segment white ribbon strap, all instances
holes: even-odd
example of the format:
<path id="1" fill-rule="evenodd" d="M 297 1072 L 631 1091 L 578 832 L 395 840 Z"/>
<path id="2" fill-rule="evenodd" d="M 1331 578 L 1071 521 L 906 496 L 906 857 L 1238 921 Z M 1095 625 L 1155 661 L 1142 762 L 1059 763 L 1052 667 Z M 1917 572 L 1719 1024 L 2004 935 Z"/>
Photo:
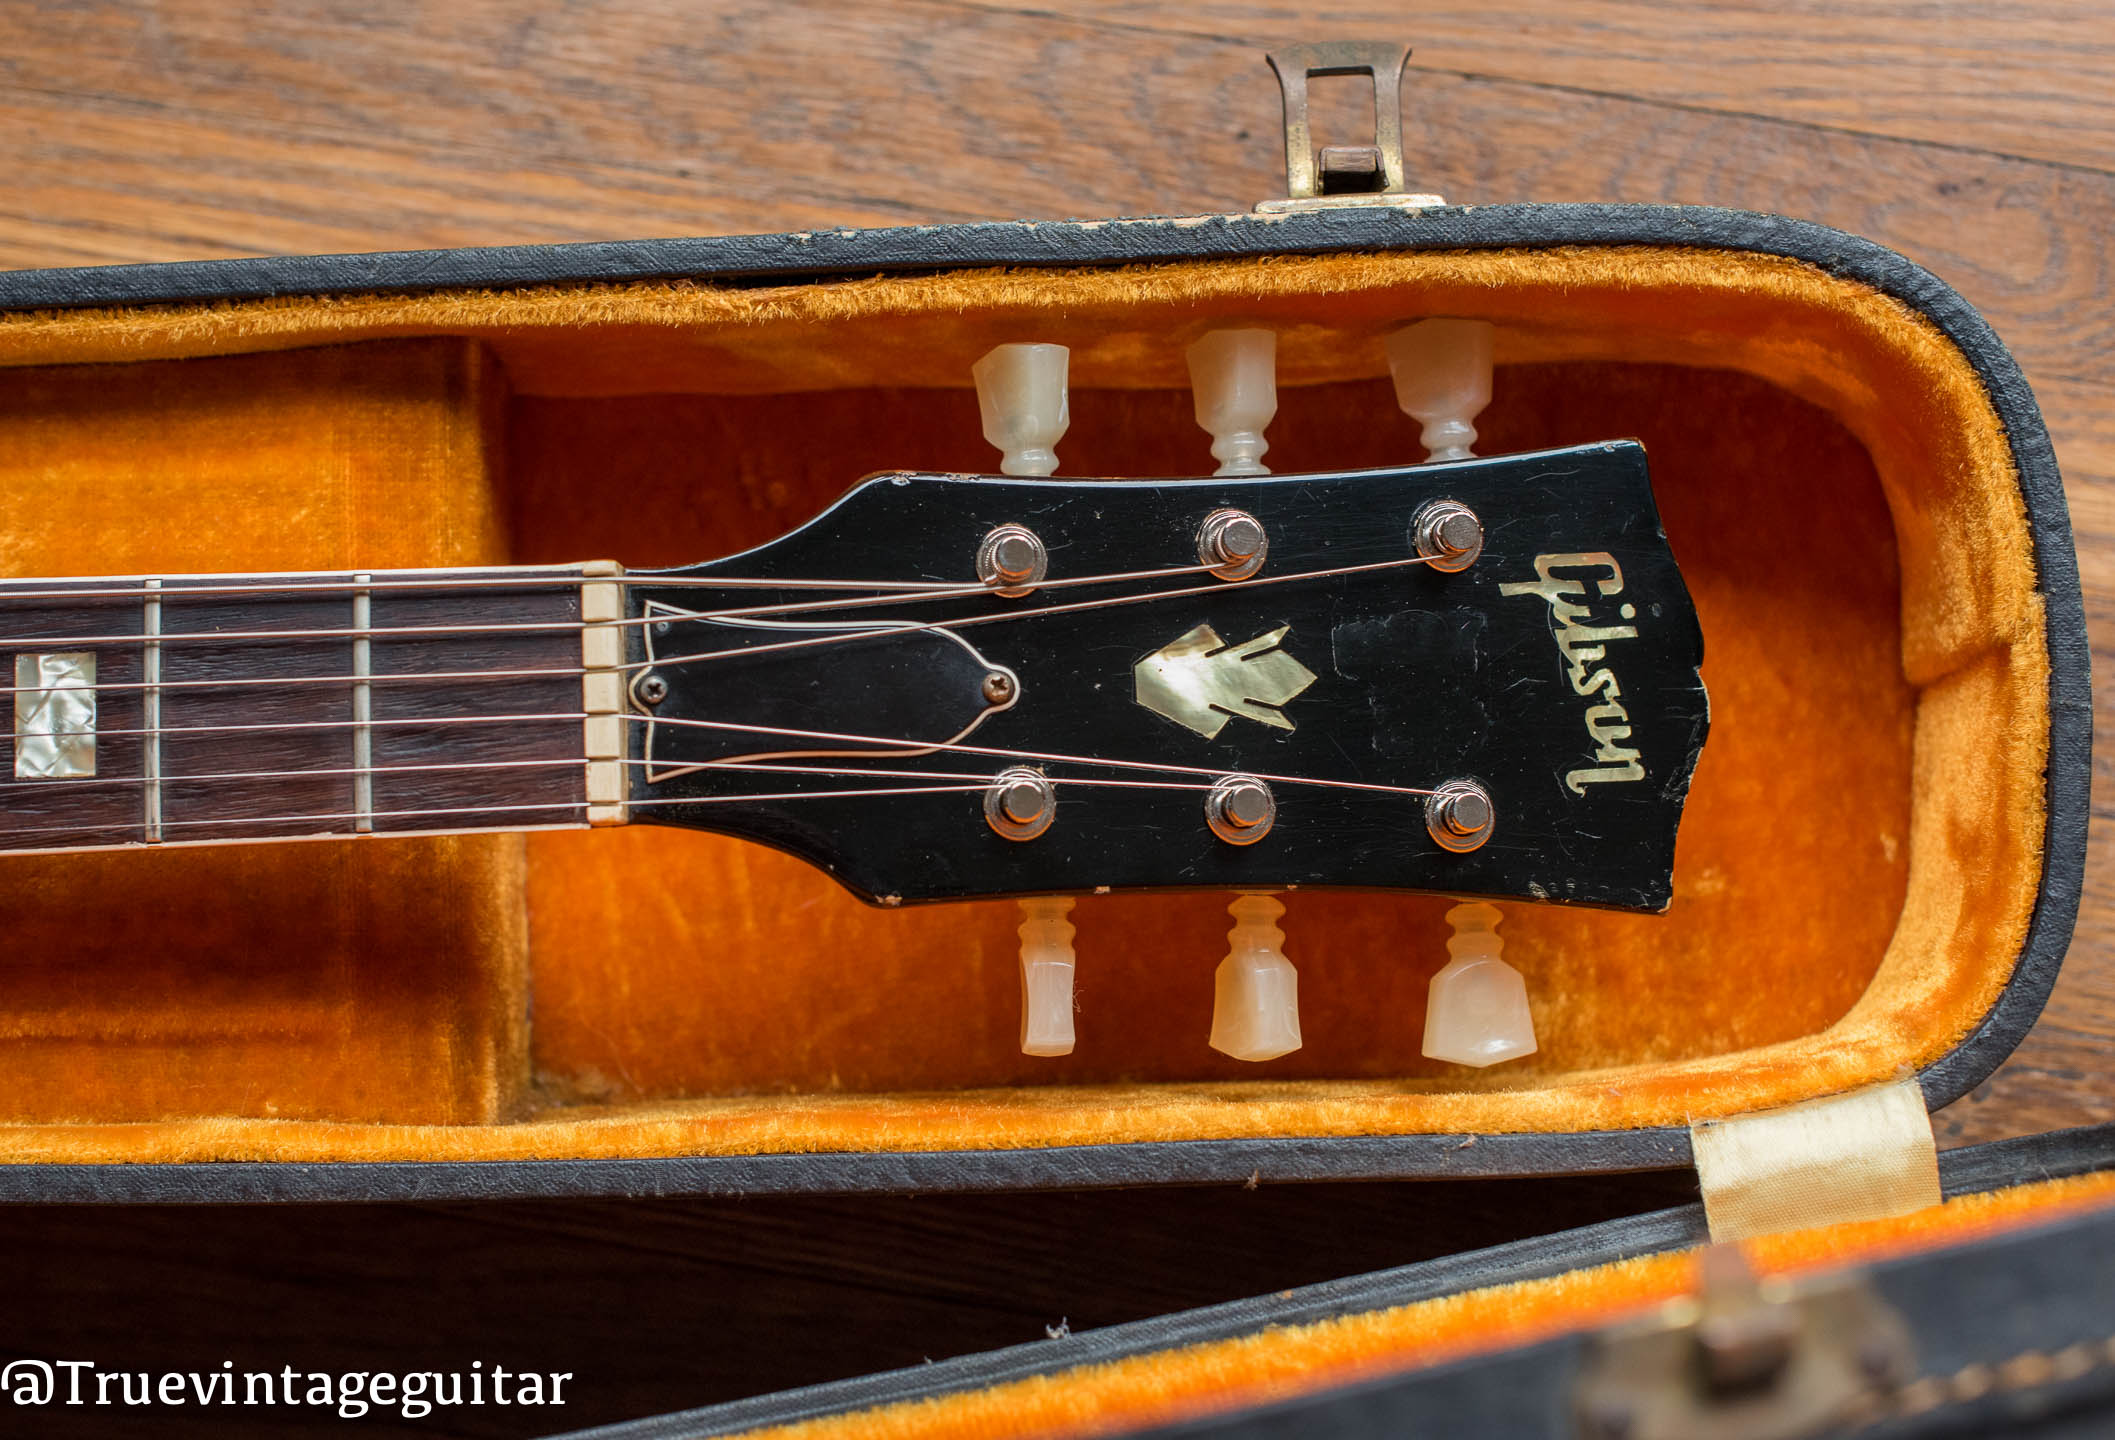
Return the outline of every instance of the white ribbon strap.
<path id="1" fill-rule="evenodd" d="M 1722 1242 L 1797 1229 L 1905 1215 L 1941 1202 L 1934 1134 L 1922 1094 L 1914 1081 L 1903 1081 L 1814 1102 L 1691 1125 L 1692 1141 L 1712 1240 Z"/>

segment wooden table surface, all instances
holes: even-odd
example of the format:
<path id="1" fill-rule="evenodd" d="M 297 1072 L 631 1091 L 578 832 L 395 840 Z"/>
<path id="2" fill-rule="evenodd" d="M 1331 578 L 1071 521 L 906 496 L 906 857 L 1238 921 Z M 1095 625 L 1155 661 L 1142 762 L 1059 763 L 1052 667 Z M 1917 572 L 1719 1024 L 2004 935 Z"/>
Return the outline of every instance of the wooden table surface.
<path id="1" fill-rule="evenodd" d="M 1926 0 L 1482 0 L 1476 4 L 1111 3 L 852 0 L 826 4 L 475 0 L 413 8 L 307 1 L 248 15 L 221 0 L 0 2 L 0 268 L 1018 218 L 1244 210 L 1282 187 L 1278 97 L 1261 52 L 1283 40 L 1382 37 L 1413 43 L 1404 119 L 1412 182 L 1461 202 L 1605 200 L 1719 204 L 1805 217 L 1876 239 L 1927 265 L 1981 308 L 2018 357 L 2042 402 L 2069 487 L 2096 658 L 2115 643 L 2115 25 L 2102 0 L 1933 5 Z M 565 1354 L 607 1382 L 567 1419 L 611 1418 L 1030 1337 L 1063 1314 L 1093 1324 L 1435 1253 L 1447 1205 L 1491 1230 L 1451 1229 L 1457 1245 L 1501 1238 L 1505 1185 L 1219 1196 L 1068 1196 L 910 1201 L 717 1202 L 242 1214 L 15 1212 L 0 1239 L 0 1266 L 15 1284 L 0 1353 L 125 1353 L 128 1335 L 163 1334 L 139 1358 L 172 1362 L 180 1342 L 238 1355 L 250 1338 L 337 1334 L 349 1356 L 383 1358 L 373 1337 L 445 1332 L 458 1347 L 530 1332 L 603 1337 L 600 1355 Z M 2079 939 L 2042 1023 L 1993 1080 L 1938 1119 L 1945 1145 L 2115 1119 L 2115 867 L 2100 783 Z M 1585 1180 L 1514 1197 L 1546 1227 L 1679 1199 L 1683 1181 L 1667 1176 L 1632 1194 Z M 744 1291 L 771 1304 L 670 1328 L 689 1297 Z M 1351 139 L 1351 96 L 1320 93 L 1322 138 Z M 496 1413 L 444 1433 L 528 1433 Z M 406 1289 L 405 1266 L 433 1268 L 446 1284 Z M 178 1434 L 143 1413 L 139 1434 Z"/>
<path id="2" fill-rule="evenodd" d="M 1261 52 L 1287 39 L 1389 36 L 1413 43 L 1404 121 L 1412 184 L 1463 202 L 1596 200 L 1718 204 L 1804 217 L 1878 240 L 1925 264 L 1975 302 L 2014 351 L 2041 401 L 2068 484 L 2096 657 L 2115 639 L 2115 15 L 2095 0 L 1933 6 L 1921 0 L 1484 0 L 1475 5 L 1109 4 L 878 0 L 809 4 L 601 0 L 557 7 L 493 0 L 414 8 L 290 3 L 256 15 L 216 0 L 38 5 L 6 0 L 0 18 L 0 268 L 956 221 L 1238 211 L 1283 188 L 1277 94 Z M 2104 785 L 2097 783 L 2092 855 L 2077 943 L 2041 1025 L 1990 1083 L 1940 1117 L 1948 1145 L 2115 1118 L 2115 882 Z M 1352 138 L 1354 94 L 1318 85 L 1321 138 Z"/>

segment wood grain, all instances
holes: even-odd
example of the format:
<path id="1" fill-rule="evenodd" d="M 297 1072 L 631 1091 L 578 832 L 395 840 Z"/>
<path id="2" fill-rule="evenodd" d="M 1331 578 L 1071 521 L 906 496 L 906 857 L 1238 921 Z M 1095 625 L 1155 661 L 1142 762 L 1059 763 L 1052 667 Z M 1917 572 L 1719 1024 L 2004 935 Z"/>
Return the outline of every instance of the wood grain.
<path id="1" fill-rule="evenodd" d="M 1946 6 L 1907 1 L 1666 4 L 1605 0 L 1421 8 L 1257 4 L 1008 6 L 949 0 L 688 6 L 665 0 L 543 8 L 484 0 L 387 15 L 352 4 L 298 3 L 255 14 L 198 0 L 51 7 L 0 3 L 0 265 L 18 266 L 959 220 L 1241 209 L 1282 186 L 1276 93 L 1259 52 L 1280 39 L 1399 34 L 1417 47 L 1405 118 L 1414 179 L 1458 201 L 1601 199 L 1731 205 L 1813 218 L 1893 245 L 1963 290 L 2014 348 L 2042 400 L 2070 488 L 2095 649 L 2104 668 L 2115 639 L 2115 291 L 2107 237 L 2115 233 L 2115 17 L 2088 3 Z M 2104 1057 L 2115 1032 L 2115 813 L 2103 774 L 2080 938 L 2044 1023 L 1991 1083 L 1940 1121 L 1947 1144 L 2115 1118 L 2115 1079 Z M 1355 96 L 1327 102 L 1322 127 L 1349 124 Z"/>
<path id="2" fill-rule="evenodd" d="M 1299 7 L 1212 0 L 1179 9 L 1129 0 L 1109 7 L 1054 6 L 1160 34 L 1207 34 L 1267 46 L 1288 39 L 1403 37 L 1414 46 L 1409 92 L 1414 98 L 1424 77 L 1450 74 L 1512 80 L 1733 116 L 1752 116 L 2103 169 L 2115 153 L 2115 94 L 2106 83 L 2115 49 L 2104 6 L 2085 0 L 2028 4 L 1933 4 L 1923 0 L 1710 0 L 1682 5 L 1656 0 L 1583 0 L 1399 7 L 1366 2 L 1303 15 Z"/>

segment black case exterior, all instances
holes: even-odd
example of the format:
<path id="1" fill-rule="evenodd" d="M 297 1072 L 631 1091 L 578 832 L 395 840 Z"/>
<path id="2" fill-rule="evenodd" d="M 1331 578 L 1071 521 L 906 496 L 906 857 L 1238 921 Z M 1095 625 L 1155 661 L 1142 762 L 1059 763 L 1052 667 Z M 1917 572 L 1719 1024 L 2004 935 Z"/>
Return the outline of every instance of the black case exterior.
<path id="1" fill-rule="evenodd" d="M 1934 324 L 1973 364 L 2007 432 L 2034 545 L 2050 658 L 2050 724 L 2042 878 L 2024 949 L 2005 990 L 1975 1031 L 1917 1077 L 1933 1110 L 1980 1084 L 2017 1045 L 2047 1000 L 2072 933 L 2083 879 L 2090 771 L 2089 652 L 2070 525 L 2058 468 L 2035 401 L 2016 364 L 1982 317 L 1950 287 L 1896 252 L 1839 231 L 1788 218 L 1718 208 L 1570 204 L 1320 211 L 1283 216 L 1081 223 L 995 223 L 860 231 L 182 263 L 0 273 L 0 312 L 310 295 L 398 293 L 675 279 L 774 285 L 977 267 L 1101 267 L 1208 258 L 1349 252 L 1620 246 L 1742 251 L 1800 260 L 1895 297 Z M 1666 1127 L 1611 1132 L 1465 1136 L 1306 1137 L 1076 1146 L 1012 1150 L 561 1161 L 0 1166 L 0 1202 L 378 1201 L 558 1196 L 970 1190 L 1551 1174 L 1683 1167 L 1692 1162 L 1687 1129 Z"/>
<path id="2" fill-rule="evenodd" d="M 1497 1284 L 1534 1280 L 1708 1243 L 1703 1206 L 1691 1204 L 1300 1289 L 898 1370 L 576 1432 L 556 1440 L 698 1440 L 984 1388 L 1087 1366 L 1407 1305 Z M 1874 1290 L 1909 1323 L 1921 1375 L 1946 1378 L 1972 1365 L 1996 1367 L 2029 1351 L 2047 1355 L 2084 1342 L 2107 1354 L 2115 1333 L 2115 1210 L 1868 1267 Z M 1145 1432 L 1188 1440 L 1291 1440 L 1295 1437 L 1475 1436 L 1482 1440 L 1578 1440 L 1572 1398 L 1593 1339 L 1575 1335 Z M 1876 1436 L 2030 1434 L 2050 1440 L 2115 1434 L 2115 1362 L 2079 1375 L 1991 1394 L 1865 1431 Z M 2115 1126 L 2099 1126 L 1970 1147 L 1940 1156 L 1941 1185 L 1948 1198 L 2115 1168 Z"/>

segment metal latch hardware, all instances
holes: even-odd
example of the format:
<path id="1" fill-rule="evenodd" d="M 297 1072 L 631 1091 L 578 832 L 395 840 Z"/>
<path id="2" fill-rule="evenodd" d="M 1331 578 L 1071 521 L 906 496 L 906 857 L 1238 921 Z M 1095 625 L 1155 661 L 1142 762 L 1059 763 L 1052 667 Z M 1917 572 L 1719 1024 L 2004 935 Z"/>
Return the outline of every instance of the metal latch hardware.
<path id="1" fill-rule="evenodd" d="M 1401 76 L 1411 50 L 1404 44 L 1380 42 L 1340 41 L 1288 46 L 1267 54 L 1283 95 L 1288 199 L 1264 201 L 1255 207 L 1259 214 L 1330 208 L 1368 207 L 1431 208 L 1445 203 L 1438 195 L 1407 193 L 1401 127 Z M 1370 75 L 1374 101 L 1374 143 L 1370 145 L 1326 145 L 1315 151 L 1309 117 L 1308 82 L 1311 77 Z"/>
<path id="2" fill-rule="evenodd" d="M 1803 1440 L 1851 1420 L 1915 1375 L 1915 1351 L 1907 1323 L 1858 1276 L 1829 1276 L 1801 1283 L 1777 1278 L 1758 1280 L 1736 1247 L 1720 1244 L 1703 1252 L 1699 1294 L 1672 1302 L 1647 1321 L 1613 1329 L 1597 1338 L 1575 1392 L 1575 1416 L 1584 1440 Z"/>

